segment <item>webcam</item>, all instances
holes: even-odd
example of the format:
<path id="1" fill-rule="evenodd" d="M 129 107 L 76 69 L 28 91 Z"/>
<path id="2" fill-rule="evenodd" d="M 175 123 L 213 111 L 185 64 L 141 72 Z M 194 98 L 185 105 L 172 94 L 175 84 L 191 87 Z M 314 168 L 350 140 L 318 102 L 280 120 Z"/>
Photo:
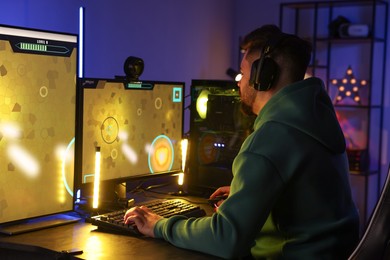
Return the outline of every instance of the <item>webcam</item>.
<path id="1" fill-rule="evenodd" d="M 142 75 L 144 68 L 144 63 L 143 59 L 137 57 L 131 56 L 130 56 L 125 60 L 124 67 L 124 71 L 128 82 L 134 82 L 139 81 L 139 77 Z"/>

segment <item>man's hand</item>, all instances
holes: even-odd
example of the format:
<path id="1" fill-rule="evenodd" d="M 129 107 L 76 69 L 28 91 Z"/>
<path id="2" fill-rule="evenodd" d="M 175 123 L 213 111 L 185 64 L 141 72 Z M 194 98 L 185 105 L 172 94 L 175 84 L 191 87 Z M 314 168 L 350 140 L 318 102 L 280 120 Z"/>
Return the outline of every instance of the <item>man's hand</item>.
<path id="1" fill-rule="evenodd" d="M 217 210 L 218 208 L 229 195 L 230 191 L 230 186 L 224 186 L 219 188 L 214 192 L 214 193 L 210 195 L 209 201 L 212 206 Z"/>
<path id="2" fill-rule="evenodd" d="M 227 197 L 229 195 L 230 191 L 230 186 L 224 186 L 219 188 L 214 192 L 214 193 L 210 195 L 210 199 L 214 199 L 216 197 L 220 197 L 224 196 Z"/>
<path id="3" fill-rule="evenodd" d="M 139 206 L 141 207 L 134 207 L 128 210 L 125 215 L 124 218 L 124 222 L 127 224 L 133 223 L 137 226 L 138 231 L 145 235 L 150 237 L 154 237 L 154 229 L 156 222 L 162 218 L 162 217 L 152 212 L 151 210 L 144 206 Z"/>

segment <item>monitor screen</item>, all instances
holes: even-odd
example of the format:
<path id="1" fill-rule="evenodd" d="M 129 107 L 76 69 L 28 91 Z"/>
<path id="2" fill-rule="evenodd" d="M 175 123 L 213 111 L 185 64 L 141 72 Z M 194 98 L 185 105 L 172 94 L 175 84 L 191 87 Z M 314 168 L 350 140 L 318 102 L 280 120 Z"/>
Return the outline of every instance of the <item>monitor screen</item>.
<path id="1" fill-rule="evenodd" d="M 77 36 L 75 35 L 6 26 L 0 26 L 0 202 L 0 224 L 9 222 L 71 211 L 73 207 L 74 157 L 76 93 L 77 45 Z"/>
<path id="2" fill-rule="evenodd" d="M 221 186 L 229 185 L 232 178 L 231 166 L 235 157 L 239 151 L 243 142 L 248 135 L 252 132 L 253 124 L 255 117 L 245 115 L 241 110 L 241 104 L 237 82 L 220 80 L 192 80 L 191 88 L 190 123 L 190 130 L 189 171 L 187 175 L 189 188 L 191 192 L 197 193 L 198 192 L 202 193 L 206 196 L 217 188 Z"/>
<path id="3" fill-rule="evenodd" d="M 146 178 L 163 174 L 170 174 L 181 170 L 181 148 L 180 143 L 183 136 L 183 103 L 184 83 L 172 82 L 147 82 L 127 83 L 123 80 L 91 79 L 82 79 L 79 84 L 80 96 L 79 121 L 83 127 L 79 138 L 81 155 L 80 174 L 82 184 L 93 183 L 95 176 L 95 156 L 97 148 L 100 149 L 101 158 L 100 165 L 100 180 L 103 184 L 106 181 L 116 182 L 129 181 L 139 178 Z"/>

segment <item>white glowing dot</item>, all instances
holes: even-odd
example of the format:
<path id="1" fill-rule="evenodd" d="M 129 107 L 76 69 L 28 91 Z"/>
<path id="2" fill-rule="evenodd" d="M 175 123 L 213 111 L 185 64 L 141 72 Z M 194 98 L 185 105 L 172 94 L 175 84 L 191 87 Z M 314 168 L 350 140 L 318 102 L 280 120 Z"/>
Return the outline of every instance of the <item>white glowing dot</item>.
<path id="1" fill-rule="evenodd" d="M 62 159 L 65 155 L 66 157 L 66 146 L 62 145 L 59 145 L 57 146 L 55 151 L 56 155 L 57 158 Z"/>
<path id="2" fill-rule="evenodd" d="M 0 130 L 5 138 L 16 139 L 20 138 L 22 135 L 21 131 L 18 126 L 15 125 L 11 123 L 5 123 L 0 125 Z"/>
<path id="3" fill-rule="evenodd" d="M 149 154 L 153 152 L 153 149 L 151 144 L 150 143 L 146 143 L 148 144 L 145 144 L 145 152 Z"/>
<path id="4" fill-rule="evenodd" d="M 13 144 L 8 147 L 8 155 L 9 157 L 12 161 L 26 176 L 31 178 L 35 178 L 39 175 L 40 167 L 38 162 L 31 154 L 21 147 L 17 145 Z"/>
<path id="5" fill-rule="evenodd" d="M 124 131 L 119 131 L 118 136 L 121 141 L 127 141 L 128 139 L 128 133 Z"/>
<path id="6" fill-rule="evenodd" d="M 123 144 L 122 146 L 122 150 L 123 154 L 132 164 L 136 164 L 138 160 L 137 154 L 132 147 L 131 147 L 127 144 Z"/>

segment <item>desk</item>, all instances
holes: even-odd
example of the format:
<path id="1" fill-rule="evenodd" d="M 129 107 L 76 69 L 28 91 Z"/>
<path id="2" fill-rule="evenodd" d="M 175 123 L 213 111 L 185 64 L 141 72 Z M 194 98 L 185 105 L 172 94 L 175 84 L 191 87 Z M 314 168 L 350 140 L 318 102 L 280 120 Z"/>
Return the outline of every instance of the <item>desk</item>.
<path id="1" fill-rule="evenodd" d="M 107 233 L 96 231 L 96 227 L 82 221 L 75 223 L 13 236 L 0 235 L 0 242 L 7 242 L 24 244 L 37 246 L 60 252 L 64 250 L 77 249 L 83 250 L 83 253 L 76 256 L 82 259 L 94 260 L 109 259 L 119 260 L 124 259 L 184 259 L 188 260 L 193 259 L 217 259 L 215 257 L 192 251 L 178 248 L 163 240 L 150 238 L 129 236 Z M 202 206 L 206 209 L 205 205 Z"/>
<path id="2" fill-rule="evenodd" d="M 76 256 L 82 259 L 94 260 L 107 259 L 113 259 L 117 260 L 126 259 L 184 259 L 188 260 L 193 259 L 216 259 L 211 256 L 175 247 L 163 240 L 148 238 L 127 236 L 100 232 L 101 231 L 92 231 L 97 228 L 88 223 L 80 222 L 71 224 L 13 236 L 1 236 L 0 241 L 24 244 L 39 246 L 56 251 L 68 250 L 77 248 L 83 250 L 83 254 Z"/>

